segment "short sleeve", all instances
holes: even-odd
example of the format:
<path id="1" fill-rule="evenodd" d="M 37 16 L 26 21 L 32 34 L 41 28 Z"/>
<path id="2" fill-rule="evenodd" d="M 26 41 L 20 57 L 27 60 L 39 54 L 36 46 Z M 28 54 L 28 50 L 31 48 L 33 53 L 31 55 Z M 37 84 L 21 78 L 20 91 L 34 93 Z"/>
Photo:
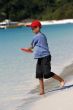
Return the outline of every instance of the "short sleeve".
<path id="1" fill-rule="evenodd" d="M 32 45 L 33 49 L 38 42 L 38 39 L 37 38 L 33 38 L 33 39 L 31 43 L 31 47 Z"/>

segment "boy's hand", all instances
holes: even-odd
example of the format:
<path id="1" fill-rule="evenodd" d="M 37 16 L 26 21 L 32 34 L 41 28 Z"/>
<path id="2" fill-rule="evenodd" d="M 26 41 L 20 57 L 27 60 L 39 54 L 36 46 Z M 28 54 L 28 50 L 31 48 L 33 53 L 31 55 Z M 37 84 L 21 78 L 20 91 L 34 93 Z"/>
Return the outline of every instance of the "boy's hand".
<path id="1" fill-rule="evenodd" d="M 32 49 L 33 48 L 28 48 L 29 51 L 33 52 Z"/>
<path id="2" fill-rule="evenodd" d="M 26 52 L 31 53 L 33 52 L 32 49 L 28 48 L 21 48 L 21 50 Z"/>

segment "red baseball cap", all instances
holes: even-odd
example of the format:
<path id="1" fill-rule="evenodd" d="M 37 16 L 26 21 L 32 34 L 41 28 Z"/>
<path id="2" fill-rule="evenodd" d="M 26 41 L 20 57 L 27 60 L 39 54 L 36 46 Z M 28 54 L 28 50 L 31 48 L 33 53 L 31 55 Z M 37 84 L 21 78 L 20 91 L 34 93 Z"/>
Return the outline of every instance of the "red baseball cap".
<path id="1" fill-rule="evenodd" d="M 33 28 L 39 26 L 41 28 L 42 25 L 41 24 L 39 20 L 35 20 L 33 21 L 32 22 L 32 23 L 25 26 L 27 26 Z"/>

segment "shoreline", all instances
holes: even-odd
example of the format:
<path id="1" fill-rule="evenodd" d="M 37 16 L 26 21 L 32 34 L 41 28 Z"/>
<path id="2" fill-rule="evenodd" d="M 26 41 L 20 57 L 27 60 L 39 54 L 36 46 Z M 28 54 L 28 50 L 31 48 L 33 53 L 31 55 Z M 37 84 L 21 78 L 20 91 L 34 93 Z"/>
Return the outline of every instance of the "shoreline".
<path id="1" fill-rule="evenodd" d="M 73 23 L 73 19 L 65 19 L 61 20 L 51 20 L 45 21 L 41 21 L 42 25 L 51 25 L 58 24 L 62 24 Z"/>
<path id="2" fill-rule="evenodd" d="M 57 24 L 68 24 L 69 23 L 69 24 L 73 24 L 73 19 L 62 19 L 62 20 L 44 20 L 44 21 L 42 21 L 40 20 L 40 21 L 42 25 L 57 25 Z M 19 22 L 17 21 L 16 22 L 12 22 L 15 23 L 15 25 L 14 24 L 13 25 L 9 25 L 9 23 L 8 24 L 6 24 L 6 21 L 3 22 L 0 22 L 0 24 L 5 23 L 2 26 L 0 26 L 0 28 L 5 28 L 6 29 L 6 28 L 15 28 L 15 27 L 21 27 L 21 26 L 25 26 L 31 24 L 32 21 L 25 21 L 25 20 L 23 20 Z M 10 23 L 12 23 L 10 22 Z M 18 24 L 19 23 L 19 25 Z"/>
<path id="3" fill-rule="evenodd" d="M 44 25 L 50 25 L 61 24 L 65 24 L 69 23 L 72 24 L 73 23 L 73 19 L 63 19 L 61 20 L 47 20 L 41 21 L 40 19 L 41 24 Z M 31 24 L 32 20 L 31 22 L 25 21 L 27 22 L 23 21 L 25 22 L 19 22 L 22 24 L 26 23 L 24 24 L 28 25 Z"/>

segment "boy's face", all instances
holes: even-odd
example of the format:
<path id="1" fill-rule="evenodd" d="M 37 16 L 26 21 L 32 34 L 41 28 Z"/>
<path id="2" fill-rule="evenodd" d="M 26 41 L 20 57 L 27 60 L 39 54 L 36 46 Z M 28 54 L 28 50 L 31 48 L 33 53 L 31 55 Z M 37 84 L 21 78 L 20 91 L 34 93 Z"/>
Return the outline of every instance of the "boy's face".
<path id="1" fill-rule="evenodd" d="M 40 27 L 38 25 L 37 27 L 33 27 L 32 29 L 35 34 L 38 34 L 36 33 L 40 32 Z"/>

